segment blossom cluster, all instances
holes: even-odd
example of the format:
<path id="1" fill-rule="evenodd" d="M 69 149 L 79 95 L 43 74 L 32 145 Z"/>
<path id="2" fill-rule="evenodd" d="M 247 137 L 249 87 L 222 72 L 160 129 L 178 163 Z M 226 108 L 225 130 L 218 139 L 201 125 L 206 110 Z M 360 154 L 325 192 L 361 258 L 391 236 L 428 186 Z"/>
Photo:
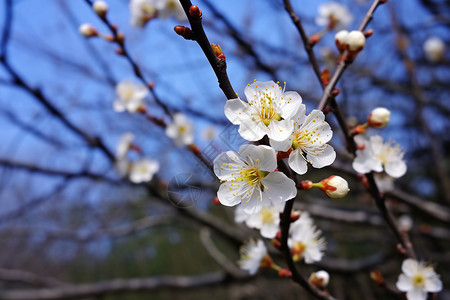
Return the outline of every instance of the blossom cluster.
<path id="1" fill-rule="evenodd" d="M 180 21 L 186 20 L 186 16 L 183 9 L 179 1 L 175 0 L 131 0 L 129 6 L 131 14 L 131 25 L 138 27 L 143 27 L 151 19 L 156 17 L 164 19 L 168 18 L 173 17 Z"/>

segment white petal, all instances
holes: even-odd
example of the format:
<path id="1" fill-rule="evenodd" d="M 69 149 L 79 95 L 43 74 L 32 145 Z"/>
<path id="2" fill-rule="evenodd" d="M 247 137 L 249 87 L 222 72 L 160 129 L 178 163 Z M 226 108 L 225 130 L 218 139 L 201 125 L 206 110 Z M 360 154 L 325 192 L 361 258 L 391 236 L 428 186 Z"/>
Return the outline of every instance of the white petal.
<path id="1" fill-rule="evenodd" d="M 406 173 L 407 168 L 406 164 L 403 160 L 399 159 L 400 160 L 390 161 L 384 166 L 387 174 L 395 178 L 398 178 L 402 176 Z"/>
<path id="2" fill-rule="evenodd" d="M 114 111 L 118 112 L 122 112 L 126 109 L 124 104 L 121 100 L 117 100 L 113 102 L 113 105 Z"/>
<path id="3" fill-rule="evenodd" d="M 241 201 L 241 197 L 239 196 L 239 192 L 241 192 L 242 188 L 237 186 L 239 185 L 235 184 L 231 185 L 232 184 L 228 182 L 224 182 L 219 188 L 218 193 L 217 191 L 217 196 L 221 204 L 225 206 L 233 206 L 237 205 L 242 202 Z"/>
<path id="4" fill-rule="evenodd" d="M 280 114 L 282 118 L 287 119 L 291 119 L 297 112 L 302 104 L 302 99 L 300 95 L 297 92 L 293 91 L 287 91 L 289 92 L 285 92 L 282 96 L 283 98 L 281 101 Z"/>
<path id="5" fill-rule="evenodd" d="M 425 282 L 425 289 L 429 292 L 438 292 L 442 290 L 442 282 L 437 275 L 436 275 L 431 278 L 427 279 Z"/>
<path id="6" fill-rule="evenodd" d="M 273 203 L 286 201 L 295 197 L 297 193 L 297 188 L 296 190 L 295 182 L 284 174 L 280 172 L 276 171 L 269 174 L 261 180 L 264 187 L 263 196 L 269 198 Z"/>
<path id="7" fill-rule="evenodd" d="M 313 167 L 318 168 L 320 168 L 331 165 L 334 161 L 336 157 L 336 154 L 332 146 L 328 145 L 326 145 L 322 150 L 318 149 L 314 152 L 312 152 L 306 151 L 307 155 L 306 156 L 307 160 L 311 163 Z"/>
<path id="8" fill-rule="evenodd" d="M 224 152 L 217 156 L 213 163 L 214 165 L 214 172 L 219 179 L 224 180 L 232 180 L 239 176 L 240 172 L 245 165 L 237 154 L 233 151 Z"/>
<path id="9" fill-rule="evenodd" d="M 258 187 L 255 187 L 252 194 L 251 195 L 250 199 L 246 202 L 242 201 L 242 206 L 245 213 L 252 214 L 254 214 L 260 212 L 262 208 L 263 204 L 262 198 L 263 198 L 261 191 Z"/>
<path id="10" fill-rule="evenodd" d="M 264 145 L 254 146 L 256 145 L 247 144 L 249 145 L 244 145 L 240 147 L 239 151 L 242 158 L 248 162 L 252 162 L 256 163 L 252 165 L 256 166 L 259 163 L 259 170 L 271 172 L 275 170 L 277 166 L 276 154 L 274 149 L 268 146 Z"/>
<path id="11" fill-rule="evenodd" d="M 293 126 L 293 121 L 291 120 L 282 120 L 278 121 L 274 120 L 270 122 L 268 133 L 269 138 L 270 138 L 276 141 L 282 141 L 288 139 L 291 135 L 294 127 Z"/>
<path id="12" fill-rule="evenodd" d="M 231 99 L 226 102 L 224 112 L 225 110 L 225 114 L 228 119 L 232 124 L 236 125 L 240 124 L 242 116 L 246 107 L 249 105 L 243 101 L 239 99 Z"/>
<path id="13" fill-rule="evenodd" d="M 353 162 L 352 165 L 353 169 L 357 172 L 363 174 L 368 173 L 372 171 L 380 172 L 384 170 L 380 161 L 374 157 L 372 155 L 368 149 L 363 149 L 365 150 L 357 150 L 356 153 L 356 157 Z"/>
<path id="14" fill-rule="evenodd" d="M 278 141 L 271 139 L 270 140 L 270 145 L 277 151 L 288 151 L 290 147 L 291 149 L 293 136 L 292 134 L 289 138 L 282 141 Z"/>
<path id="15" fill-rule="evenodd" d="M 261 139 L 268 133 L 268 130 L 261 120 L 254 121 L 250 119 L 245 119 L 247 120 L 241 120 L 240 127 L 238 131 L 240 133 L 241 137 L 249 141 L 257 141 Z"/>
<path id="16" fill-rule="evenodd" d="M 276 235 L 279 230 L 279 228 L 278 224 L 263 224 L 261 228 L 260 233 L 262 237 L 270 239 L 273 238 L 275 238 Z"/>
<path id="17" fill-rule="evenodd" d="M 290 153 L 289 160 L 288 159 L 289 165 L 289 166 L 297 173 L 301 175 L 306 173 L 307 171 L 307 163 L 301 154 L 301 152 L 300 148 L 297 148 L 297 149 Z"/>
<path id="18" fill-rule="evenodd" d="M 426 300 L 427 296 L 427 292 L 425 290 L 418 288 L 413 288 L 412 290 L 408 291 L 406 295 L 408 300 Z"/>
<path id="19" fill-rule="evenodd" d="M 409 278 L 404 274 L 400 274 L 400 275 L 396 284 L 396 286 L 400 291 L 405 292 L 410 290 L 413 288 L 413 284 L 410 278 Z"/>
<path id="20" fill-rule="evenodd" d="M 419 264 L 418 263 L 416 260 L 412 259 L 407 259 L 403 261 L 401 269 L 404 274 L 409 277 L 413 277 L 417 273 Z"/>

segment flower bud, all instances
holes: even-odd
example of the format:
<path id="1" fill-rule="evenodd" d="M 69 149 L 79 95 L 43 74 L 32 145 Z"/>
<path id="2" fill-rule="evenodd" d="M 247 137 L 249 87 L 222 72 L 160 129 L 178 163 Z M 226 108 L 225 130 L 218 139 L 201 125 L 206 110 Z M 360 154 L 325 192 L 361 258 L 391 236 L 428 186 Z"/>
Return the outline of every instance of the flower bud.
<path id="1" fill-rule="evenodd" d="M 86 24 L 82 24 L 79 28 L 79 31 L 84 37 L 89 38 L 87 37 L 97 36 L 98 34 L 97 30 L 90 24 L 84 23 Z"/>
<path id="2" fill-rule="evenodd" d="M 352 52 L 358 52 L 362 50 L 365 44 L 365 38 L 364 34 L 360 31 L 351 31 L 346 37 L 347 49 Z"/>
<path id="3" fill-rule="evenodd" d="M 390 112 L 388 109 L 381 107 L 380 107 L 373 109 L 368 118 L 368 125 L 373 128 L 383 128 L 388 125 L 388 124 L 390 120 Z"/>
<path id="4" fill-rule="evenodd" d="M 310 283 L 315 286 L 319 288 L 323 288 L 327 286 L 329 281 L 329 273 L 323 270 L 319 270 L 321 271 L 314 272 L 310 275 L 309 280 Z"/>
<path id="5" fill-rule="evenodd" d="M 428 39 L 427 39 L 423 46 L 426 58 L 431 62 L 438 62 L 444 58 L 445 49 L 445 45 L 443 41 L 440 38 L 436 37 L 432 37 Z"/>
<path id="6" fill-rule="evenodd" d="M 342 30 L 338 32 L 337 32 L 335 36 L 335 42 L 338 49 L 341 52 L 345 51 L 347 44 L 347 38 L 349 34 L 350 33 L 346 30 Z"/>
<path id="7" fill-rule="evenodd" d="M 349 190 L 347 181 L 343 178 L 342 177 L 333 175 L 321 181 L 320 184 L 319 188 L 330 198 L 341 198 L 346 196 Z"/>
<path id="8" fill-rule="evenodd" d="M 102 1 L 95 1 L 93 5 L 93 8 L 97 15 L 103 18 L 105 17 L 108 10 L 108 6 L 106 2 Z"/>

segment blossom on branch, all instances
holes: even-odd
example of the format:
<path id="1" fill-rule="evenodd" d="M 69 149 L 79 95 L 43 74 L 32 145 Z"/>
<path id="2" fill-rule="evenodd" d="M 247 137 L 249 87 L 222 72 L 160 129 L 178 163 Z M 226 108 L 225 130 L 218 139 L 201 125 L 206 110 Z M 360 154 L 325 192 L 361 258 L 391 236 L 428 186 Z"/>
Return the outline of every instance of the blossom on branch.
<path id="1" fill-rule="evenodd" d="M 339 30 L 344 28 L 350 24 L 353 20 L 353 16 L 350 12 L 347 7 L 337 2 L 331 1 L 332 2 L 325 3 L 319 6 L 318 10 L 320 15 L 316 19 L 316 24 L 320 26 L 327 26 L 328 29 L 332 29 Z"/>
<path id="2" fill-rule="evenodd" d="M 279 230 L 280 216 L 284 206 L 283 203 L 275 203 L 274 205 L 268 206 L 263 206 L 259 212 L 253 214 L 249 214 L 244 211 L 242 205 L 237 205 L 235 212 L 235 220 L 237 223 L 241 223 L 245 222 L 246 225 L 251 228 L 259 229 L 262 237 L 271 239 L 274 238 Z"/>
<path id="3" fill-rule="evenodd" d="M 321 168 L 332 164 L 336 158 L 336 154 L 332 146 L 326 144 L 332 137 L 333 133 L 330 126 L 325 120 L 325 115 L 319 110 L 314 110 L 307 116 L 305 116 L 305 106 L 302 104 L 293 118 L 294 122 L 294 128 L 290 137 L 283 141 L 277 141 L 270 138 L 270 145 L 279 151 L 287 151 L 292 150 L 289 156 L 289 165 L 297 174 L 305 174 L 307 170 L 307 161 L 315 168 Z"/>
<path id="4" fill-rule="evenodd" d="M 126 110 L 131 113 L 137 112 L 140 107 L 145 105 L 144 103 L 144 99 L 148 94 L 148 89 L 143 85 L 139 84 L 129 81 L 125 80 L 117 84 L 116 89 L 116 93 L 118 97 L 113 104 L 114 110 L 117 112 L 122 112 Z"/>
<path id="5" fill-rule="evenodd" d="M 242 209 L 249 214 L 260 212 L 263 206 L 269 206 L 276 203 L 286 201 L 295 197 L 297 193 L 294 181 L 281 172 L 275 171 L 277 167 L 277 162 L 275 150 L 268 146 L 244 145 L 240 147 L 239 152 L 229 151 L 220 154 L 214 161 L 214 171 L 217 177 L 223 182 L 219 188 L 217 195 L 220 202 L 226 206 L 235 206 L 242 203 Z"/>
<path id="6" fill-rule="evenodd" d="M 434 270 L 432 266 L 429 266 L 422 262 L 419 262 L 413 259 L 406 259 L 402 264 L 402 273 L 400 275 L 396 284 L 397 287 L 400 291 L 405 292 L 408 300 L 427 300 L 427 292 L 438 292 L 442 290 L 442 283 L 439 277 Z"/>
<path id="7" fill-rule="evenodd" d="M 194 139 L 193 126 L 192 121 L 188 119 L 185 115 L 181 113 L 176 113 L 173 118 L 173 122 L 166 127 L 166 135 L 174 140 L 175 145 L 180 146 L 189 145 L 193 143 Z"/>
<path id="8" fill-rule="evenodd" d="M 312 224 L 312 220 L 306 212 L 303 212 L 298 220 L 292 223 L 290 230 L 290 236 L 288 240 L 288 246 L 290 247 L 294 262 L 303 259 L 308 264 L 313 263 L 322 259 L 326 244 L 325 239 L 319 235 L 321 235 L 321 231 L 316 228 L 316 226 Z"/>
<path id="9" fill-rule="evenodd" d="M 265 260 L 271 261 L 270 257 L 268 256 L 267 249 L 263 241 L 260 238 L 257 242 L 250 240 L 240 247 L 240 259 L 238 262 L 240 268 L 247 271 L 252 275 L 256 274 L 256 273 L 261 265 L 264 264 Z"/>
<path id="10" fill-rule="evenodd" d="M 166 19 L 172 17 L 176 18 L 179 21 L 184 21 L 187 19 L 186 15 L 182 6 L 178 0 L 159 0 L 154 1 L 157 2 L 158 6 L 156 6 L 158 11 L 158 17 L 164 19 Z"/>
<path id="11" fill-rule="evenodd" d="M 134 135 L 130 132 L 126 132 L 128 133 L 125 133 L 121 136 L 119 141 L 117 145 L 116 156 L 117 159 L 125 158 L 132 145 L 132 141 L 134 140 Z"/>
<path id="12" fill-rule="evenodd" d="M 405 161 L 403 160 L 404 152 L 400 149 L 399 145 L 391 141 L 383 144 L 383 138 L 378 135 L 372 136 L 368 141 L 360 135 L 355 136 L 355 141 L 360 149 L 356 151 L 356 157 L 352 165 L 355 171 L 364 174 L 372 171 L 379 172 L 385 171 L 390 177 L 398 178 L 402 176 L 406 173 L 407 167 Z"/>
<path id="13" fill-rule="evenodd" d="M 390 114 L 391 114 L 389 110 L 383 107 L 379 107 L 374 109 L 373 109 L 369 115 L 368 120 L 368 126 L 374 128 L 383 128 L 387 126 L 390 120 Z"/>
<path id="14" fill-rule="evenodd" d="M 129 177 L 131 182 L 136 183 L 147 182 L 151 180 L 156 172 L 158 172 L 159 168 L 159 163 L 155 161 L 148 158 L 144 158 L 132 163 Z"/>
<path id="15" fill-rule="evenodd" d="M 143 27 L 151 18 L 155 17 L 156 13 L 156 9 L 154 5 L 155 1 L 151 0 L 131 0 L 129 6 L 130 11 L 131 15 L 131 25 L 137 27 Z"/>
<path id="16" fill-rule="evenodd" d="M 249 141 L 256 141 L 261 139 L 267 134 L 270 138 L 278 141 L 282 141 L 288 138 L 291 134 L 293 127 L 293 122 L 291 119 L 300 106 L 302 101 L 300 95 L 296 92 L 290 91 L 286 92 L 276 83 L 272 81 L 264 82 L 257 81 L 252 84 L 247 86 L 244 92 L 248 102 L 244 102 L 239 98 L 228 100 L 225 106 L 225 115 L 234 125 L 240 125 L 239 132 L 242 137 Z"/>

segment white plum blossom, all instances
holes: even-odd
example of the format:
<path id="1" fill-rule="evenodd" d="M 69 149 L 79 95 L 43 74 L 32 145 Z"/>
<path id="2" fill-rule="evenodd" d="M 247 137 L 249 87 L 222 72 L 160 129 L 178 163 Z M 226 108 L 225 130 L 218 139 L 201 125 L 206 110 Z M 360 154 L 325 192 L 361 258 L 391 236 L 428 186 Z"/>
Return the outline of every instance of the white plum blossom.
<path id="1" fill-rule="evenodd" d="M 399 277 L 396 285 L 399 290 L 406 293 L 407 300 L 427 300 L 427 292 L 438 292 L 442 290 L 442 283 L 439 277 L 434 270 L 432 266 L 427 265 L 423 262 L 419 262 L 413 259 L 406 259 L 402 264 L 402 273 Z"/>
<path id="2" fill-rule="evenodd" d="M 158 11 L 158 17 L 164 19 L 166 19 L 172 17 L 176 18 L 179 21 L 183 21 L 187 19 L 186 15 L 180 1 L 176 0 L 160 0 L 154 2 L 159 2 L 157 7 L 156 5 L 156 7 Z"/>
<path id="3" fill-rule="evenodd" d="M 369 115 L 368 120 L 368 126 L 372 127 L 373 128 L 383 128 L 387 126 L 390 120 L 390 111 L 387 109 L 382 107 L 378 107 L 378 108 L 373 109 Z"/>
<path id="4" fill-rule="evenodd" d="M 288 162 L 290 167 L 298 174 L 305 174 L 307 170 L 307 161 L 315 168 L 321 168 L 332 164 L 336 158 L 336 154 L 332 146 L 326 144 L 332 137 L 333 133 L 329 125 L 325 120 L 324 114 L 319 110 L 314 110 L 307 116 L 305 116 L 305 106 L 302 104 L 293 118 L 294 122 L 294 128 L 290 136 L 285 141 L 277 141 L 270 138 L 270 144 L 276 151 L 287 151 L 292 148 L 293 151 L 290 153 Z"/>
<path id="5" fill-rule="evenodd" d="M 150 19 L 156 15 L 156 10 L 154 0 L 131 0 L 129 6 L 130 11 L 131 15 L 131 25 L 137 27 L 143 27 Z"/>
<path id="6" fill-rule="evenodd" d="M 293 253 L 293 257 L 294 261 L 298 261 L 302 259 L 308 264 L 313 263 L 322 259 L 326 243 L 324 238 L 320 237 L 321 231 L 317 229 L 315 225 L 312 224 L 312 220 L 310 219 L 308 214 L 302 220 L 302 216 L 306 213 L 304 212 L 299 219 L 292 224 L 290 230 L 290 236 L 288 240 L 288 245 Z"/>
<path id="7" fill-rule="evenodd" d="M 409 231 L 412 229 L 413 225 L 413 220 L 410 216 L 405 214 L 405 215 L 400 216 L 398 219 L 398 225 L 401 230 L 405 231 Z"/>
<path id="8" fill-rule="evenodd" d="M 119 141 L 117 145 L 116 156 L 117 159 L 125 158 L 132 145 L 132 141 L 134 140 L 134 135 L 130 132 L 126 132 L 128 133 L 125 133 L 121 136 Z"/>
<path id="9" fill-rule="evenodd" d="M 247 271 L 252 275 L 256 274 L 263 260 L 267 255 L 267 249 L 263 241 L 260 239 L 256 242 L 253 240 L 249 240 L 248 242 L 241 246 L 240 251 L 240 259 L 238 262 L 240 268 Z"/>
<path id="10" fill-rule="evenodd" d="M 445 45 L 443 41 L 438 37 L 430 37 L 430 38 L 426 40 L 423 46 L 426 58 L 431 62 L 438 62 L 444 58 L 445 50 Z"/>
<path id="11" fill-rule="evenodd" d="M 144 99 L 148 93 L 148 89 L 144 85 L 135 83 L 131 81 L 125 80 L 117 84 L 116 89 L 116 93 L 118 97 L 113 104 L 114 110 L 117 112 L 122 112 L 126 110 L 131 113 L 136 113 L 140 106 L 144 106 Z"/>
<path id="12" fill-rule="evenodd" d="M 258 213 L 251 214 L 247 214 L 243 209 L 242 205 L 237 205 L 235 212 L 235 220 L 237 223 L 241 223 L 245 222 L 246 225 L 251 228 L 259 229 L 262 237 L 271 239 L 274 238 L 279 230 L 280 216 L 280 212 L 282 212 L 284 206 L 283 203 L 277 203 L 270 206 L 263 206 Z"/>
<path id="13" fill-rule="evenodd" d="M 275 171 L 277 167 L 277 162 L 275 150 L 269 146 L 261 145 L 257 146 L 253 145 L 244 145 L 240 147 L 239 152 L 229 151 L 221 153 L 214 161 L 214 172 L 219 179 L 223 182 L 219 188 L 217 196 L 222 205 L 229 206 L 235 206 L 242 203 L 242 207 L 245 212 L 251 214 L 260 212 L 263 206 L 268 206 L 280 202 L 286 201 L 295 197 L 297 193 L 294 181 L 281 172 Z"/>
<path id="14" fill-rule="evenodd" d="M 158 172 L 159 168 L 159 163 L 155 161 L 148 158 L 144 158 L 134 162 L 132 162 L 130 173 L 129 176 L 131 182 L 136 183 L 147 182 L 151 180 L 156 172 Z"/>
<path id="15" fill-rule="evenodd" d="M 302 99 L 298 93 L 293 91 L 289 91 L 285 92 L 278 84 L 272 81 L 264 82 L 257 81 L 246 87 L 244 92 L 248 102 L 243 101 L 239 98 L 228 100 L 225 106 L 225 116 L 235 125 L 240 125 L 239 130 L 240 135 L 245 139 L 249 141 L 256 141 L 261 139 L 267 134 L 270 138 L 279 141 L 283 141 L 289 137 L 293 128 L 293 122 L 291 119 L 301 104 Z"/>
<path id="16" fill-rule="evenodd" d="M 347 38 L 349 34 L 350 33 L 346 30 L 341 30 L 335 34 L 335 42 L 338 49 L 341 52 L 345 51 L 347 47 Z"/>
<path id="17" fill-rule="evenodd" d="M 173 118 L 173 122 L 167 126 L 165 131 L 168 137 L 173 138 L 175 145 L 180 146 L 189 145 L 193 143 L 194 139 L 193 125 L 191 120 L 187 118 L 184 114 L 180 113 L 176 113 Z"/>
<path id="18" fill-rule="evenodd" d="M 398 178 L 402 176 L 406 173 L 407 167 L 405 162 L 403 159 L 404 152 L 400 149 L 399 145 L 391 141 L 383 144 L 383 139 L 380 135 L 371 136 L 368 141 L 358 134 L 355 138 L 355 142 L 359 145 L 358 146 L 363 148 L 356 151 L 356 157 L 352 165 L 354 170 L 363 174 L 368 173 L 372 171 L 379 172 L 385 171 L 390 177 Z"/>
<path id="19" fill-rule="evenodd" d="M 353 17 L 347 7 L 335 1 L 330 1 L 332 2 L 325 3 L 319 6 L 318 10 L 320 15 L 315 20 L 317 25 L 322 26 L 326 26 L 330 29 L 340 30 L 344 28 L 349 25 L 353 21 Z"/>

